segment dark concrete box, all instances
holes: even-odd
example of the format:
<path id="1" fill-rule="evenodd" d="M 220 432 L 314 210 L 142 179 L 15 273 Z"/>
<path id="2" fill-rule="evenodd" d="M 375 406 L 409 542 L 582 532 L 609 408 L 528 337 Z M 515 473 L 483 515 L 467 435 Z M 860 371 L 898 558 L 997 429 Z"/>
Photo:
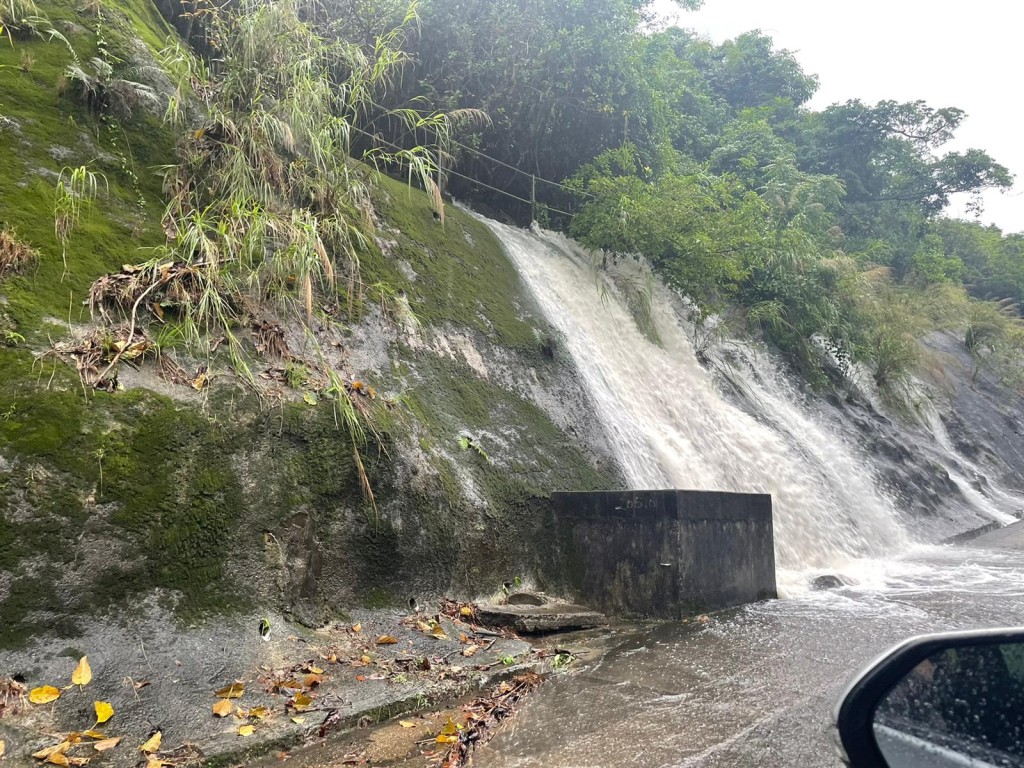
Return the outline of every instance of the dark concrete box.
<path id="1" fill-rule="evenodd" d="M 552 498 L 571 588 L 582 603 L 611 615 L 671 618 L 776 597 L 771 495 L 679 490 L 646 491 L 554 493 Z"/>

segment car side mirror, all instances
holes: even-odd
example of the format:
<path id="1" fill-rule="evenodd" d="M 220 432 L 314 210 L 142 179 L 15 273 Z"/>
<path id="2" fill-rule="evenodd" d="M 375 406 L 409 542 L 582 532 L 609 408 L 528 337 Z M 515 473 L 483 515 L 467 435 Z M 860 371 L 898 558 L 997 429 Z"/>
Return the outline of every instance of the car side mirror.
<path id="1" fill-rule="evenodd" d="M 982 768 L 1024 765 L 1024 628 L 938 634 L 913 638 L 890 650 L 854 679 L 838 703 L 835 712 L 837 736 L 844 759 L 851 768 Z"/>

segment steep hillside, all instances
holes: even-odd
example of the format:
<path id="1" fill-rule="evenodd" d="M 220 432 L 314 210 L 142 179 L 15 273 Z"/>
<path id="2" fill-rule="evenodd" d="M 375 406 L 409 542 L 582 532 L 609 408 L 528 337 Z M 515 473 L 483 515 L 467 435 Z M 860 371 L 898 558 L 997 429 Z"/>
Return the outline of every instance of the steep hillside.
<path id="1" fill-rule="evenodd" d="M 348 606 L 404 604 L 410 594 L 485 593 L 516 577 L 528 577 L 544 554 L 547 493 L 554 489 L 610 487 L 619 484 L 604 439 L 586 419 L 587 399 L 493 236 L 481 224 L 451 207 L 442 226 L 426 194 L 360 168 L 372 180 L 379 235 L 360 255 L 365 292 L 352 323 L 316 326 L 329 343 L 329 364 L 358 392 L 374 431 L 359 453 L 308 361 L 309 341 L 288 318 L 266 315 L 246 321 L 273 326 L 278 348 L 260 353 L 256 330 L 239 327 L 253 360 L 256 388 L 236 376 L 223 350 L 201 360 L 155 329 L 144 356 L 120 364 L 117 391 L 94 391 L 76 373 L 92 348 L 117 349 L 127 329 L 91 316 L 87 299 L 92 281 L 140 260 L 163 239 L 160 167 L 174 161 L 175 136 L 141 101 L 130 112 L 90 112 L 65 76 L 73 56 L 64 42 L 21 33 L 0 49 L 0 224 L 39 257 L 0 285 L 6 346 L 0 350 L 3 386 L 0 390 L 0 646 L 20 645 L 47 626 L 75 635 L 74 618 L 110 608 L 125 610 L 154 594 L 177 618 L 191 620 L 226 611 L 282 611 L 319 625 Z M 153 57 L 171 31 L 149 4 L 104 4 L 97 16 L 60 3 L 41 7 L 82 63 L 95 54 L 115 62 L 115 70 L 163 88 Z M 79 165 L 98 174 L 95 201 L 87 200 L 64 253 L 54 231 L 55 188 Z M 361 487 L 359 463 L 363 462 L 373 498 Z"/>

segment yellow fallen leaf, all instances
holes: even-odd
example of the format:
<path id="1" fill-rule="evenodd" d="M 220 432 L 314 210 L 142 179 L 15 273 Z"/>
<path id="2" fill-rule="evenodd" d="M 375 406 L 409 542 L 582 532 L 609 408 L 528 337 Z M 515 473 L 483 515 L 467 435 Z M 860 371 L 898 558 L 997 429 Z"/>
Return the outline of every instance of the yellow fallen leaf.
<path id="1" fill-rule="evenodd" d="M 230 699 L 225 698 L 215 703 L 212 708 L 212 713 L 218 717 L 224 717 L 228 715 L 232 712 L 234 705 Z"/>
<path id="2" fill-rule="evenodd" d="M 291 716 L 291 721 L 297 724 L 303 724 L 305 721 L 305 717 L 301 716 L 293 716 L 292 718 Z"/>
<path id="3" fill-rule="evenodd" d="M 162 739 L 162 731 L 156 731 L 138 750 L 144 753 L 152 753 L 159 750 Z"/>
<path id="4" fill-rule="evenodd" d="M 55 752 L 46 757 L 46 762 L 57 765 L 64 766 L 69 766 L 70 764 L 68 758 L 61 752 Z"/>
<path id="5" fill-rule="evenodd" d="M 5 752 L 6 747 L 5 742 L 4 740 L 0 740 L 0 757 L 2 757 Z"/>
<path id="6" fill-rule="evenodd" d="M 151 757 L 147 761 L 146 768 L 164 768 L 167 764 L 163 760 Z"/>
<path id="7" fill-rule="evenodd" d="M 268 716 L 270 712 L 268 708 L 264 706 L 258 706 L 249 709 L 245 716 L 251 718 L 262 719 Z"/>
<path id="8" fill-rule="evenodd" d="M 114 737 L 95 742 L 92 746 L 94 750 L 101 752 L 114 748 L 119 744 L 123 737 Z"/>
<path id="9" fill-rule="evenodd" d="M 394 636 L 388 635 L 381 635 L 376 641 L 378 645 L 386 645 L 397 644 L 398 640 Z"/>
<path id="10" fill-rule="evenodd" d="M 460 615 L 463 617 L 472 617 L 473 613 L 472 609 L 468 606 L 462 606 L 460 609 Z"/>
<path id="11" fill-rule="evenodd" d="M 312 703 L 312 698 L 306 694 L 301 692 L 296 694 L 291 700 L 292 706 L 297 710 L 302 710 L 308 708 Z"/>
<path id="12" fill-rule="evenodd" d="M 417 627 L 420 631 L 428 633 L 432 631 L 432 627 L 426 622 L 419 619 L 416 624 Z"/>
<path id="13" fill-rule="evenodd" d="M 81 757 L 67 757 L 67 765 L 72 766 L 82 766 L 86 765 L 90 762 L 91 758 Z"/>
<path id="14" fill-rule="evenodd" d="M 79 732 L 70 732 L 64 739 L 71 744 L 79 744 L 82 740 L 82 734 Z"/>
<path id="15" fill-rule="evenodd" d="M 240 698 L 244 692 L 244 683 L 237 681 L 219 690 L 215 694 L 216 696 L 222 698 Z"/>
<path id="16" fill-rule="evenodd" d="M 360 633 L 362 628 L 361 623 L 357 623 L 352 626 L 352 631 L 355 633 Z"/>
<path id="17" fill-rule="evenodd" d="M 244 725 L 239 727 L 238 732 L 238 736 L 250 736 L 254 734 L 254 727 L 251 725 Z"/>
<path id="18" fill-rule="evenodd" d="M 367 655 L 363 655 L 360 660 L 362 664 L 367 665 L 371 664 L 373 662 L 372 661 L 371 657 Z"/>
<path id="19" fill-rule="evenodd" d="M 406 720 L 402 720 L 398 722 L 402 728 L 412 728 L 416 727 L 416 723 Z"/>
<path id="20" fill-rule="evenodd" d="M 106 738 L 104 734 L 98 731 L 94 730 L 87 730 L 89 731 L 82 732 L 82 736 L 90 738 L 99 740 L 103 740 Z"/>
<path id="21" fill-rule="evenodd" d="M 322 675 L 325 671 L 323 669 L 316 666 L 311 666 L 306 669 L 310 673 L 318 675 Z"/>
<path id="22" fill-rule="evenodd" d="M 458 741 L 458 735 L 449 735 L 443 734 L 436 737 L 436 743 L 443 744 L 447 744 L 454 743 Z"/>
<path id="23" fill-rule="evenodd" d="M 57 745 L 40 750 L 32 754 L 33 758 L 41 760 L 47 760 L 51 755 L 67 751 L 71 746 L 70 742 L 64 741 Z"/>
<path id="24" fill-rule="evenodd" d="M 80 686 L 85 686 L 92 680 L 92 672 L 87 657 L 83 656 L 72 674 L 72 684 Z"/>
<path id="25" fill-rule="evenodd" d="M 44 704 L 49 703 L 59 698 L 61 694 L 60 690 L 52 686 L 47 685 L 38 687 L 32 690 L 29 695 L 29 700 L 35 704 Z"/>
<path id="26" fill-rule="evenodd" d="M 447 636 L 443 628 L 440 624 L 433 625 L 432 632 L 433 636 L 439 639 L 447 639 Z"/>
<path id="27" fill-rule="evenodd" d="M 97 724 L 102 724 L 107 722 L 114 714 L 114 709 L 110 703 L 102 701 L 95 701 L 94 704 L 97 720 Z"/>

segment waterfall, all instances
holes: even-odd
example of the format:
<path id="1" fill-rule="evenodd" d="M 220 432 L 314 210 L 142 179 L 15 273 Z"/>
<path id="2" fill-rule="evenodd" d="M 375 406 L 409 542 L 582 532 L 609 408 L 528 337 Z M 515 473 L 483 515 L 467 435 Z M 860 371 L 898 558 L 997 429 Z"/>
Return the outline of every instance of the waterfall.
<path id="1" fill-rule="evenodd" d="M 769 493 L 773 496 L 776 551 L 779 568 L 789 570 L 843 566 L 852 558 L 882 558 L 909 544 L 892 503 L 874 485 L 870 468 L 822 424 L 817 423 L 798 404 L 799 399 L 783 377 L 776 374 L 763 355 L 755 360 L 759 376 L 736 371 L 749 406 L 742 409 L 724 396 L 699 360 L 666 288 L 655 286 L 650 317 L 662 344 L 653 343 L 639 330 L 622 295 L 596 279 L 585 251 L 564 236 L 542 231 L 526 231 L 488 221 L 551 324 L 560 332 L 591 396 L 631 489 L 677 488 Z"/>

